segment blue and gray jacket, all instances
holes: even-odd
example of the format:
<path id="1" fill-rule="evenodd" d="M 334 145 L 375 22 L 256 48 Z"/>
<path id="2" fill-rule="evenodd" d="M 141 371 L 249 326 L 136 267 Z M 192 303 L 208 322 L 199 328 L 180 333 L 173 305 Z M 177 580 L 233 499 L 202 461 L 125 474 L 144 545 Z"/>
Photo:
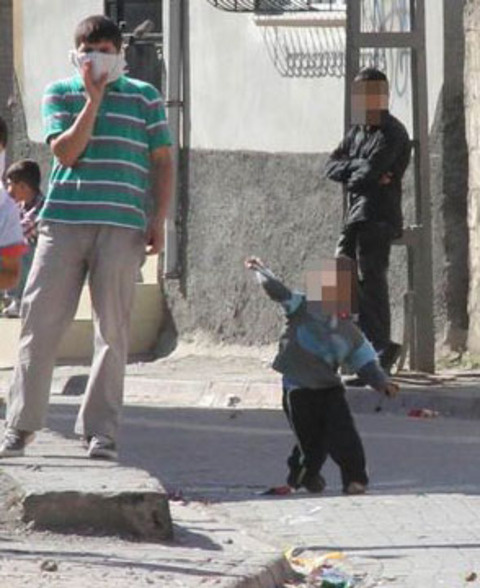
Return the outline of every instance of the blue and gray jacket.
<path id="1" fill-rule="evenodd" d="M 255 272 L 266 293 L 272 300 L 281 304 L 285 312 L 287 322 L 279 342 L 279 349 L 272 365 L 273 369 L 283 374 L 285 387 L 295 388 L 325 389 L 343 385 L 337 370 L 343 364 L 356 373 L 373 388 L 383 392 L 389 379 L 378 364 L 376 352 L 361 332 L 353 323 L 350 317 L 346 318 L 308 312 L 306 296 L 299 292 L 292 292 L 277 279 L 271 271 L 265 268 L 255 268 Z"/>

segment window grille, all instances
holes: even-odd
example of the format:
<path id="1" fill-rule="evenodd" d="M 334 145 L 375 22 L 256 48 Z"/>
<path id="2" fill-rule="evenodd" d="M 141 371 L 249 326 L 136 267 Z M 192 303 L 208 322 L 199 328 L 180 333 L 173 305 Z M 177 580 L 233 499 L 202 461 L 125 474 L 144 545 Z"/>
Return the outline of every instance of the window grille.
<path id="1" fill-rule="evenodd" d="M 227 11 L 232 12 L 274 13 L 275 14 L 289 12 L 326 11 L 332 11 L 345 10 L 346 6 L 346 0 L 206 0 L 211 4 L 217 8 Z"/>

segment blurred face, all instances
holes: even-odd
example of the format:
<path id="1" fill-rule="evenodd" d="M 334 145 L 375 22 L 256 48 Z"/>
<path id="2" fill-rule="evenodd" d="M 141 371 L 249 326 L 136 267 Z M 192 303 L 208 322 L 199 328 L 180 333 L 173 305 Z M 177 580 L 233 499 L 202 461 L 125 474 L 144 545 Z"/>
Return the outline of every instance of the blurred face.
<path id="1" fill-rule="evenodd" d="M 7 178 L 6 183 L 6 189 L 10 196 L 17 202 L 29 202 L 33 199 L 33 194 L 31 188 L 26 183 L 21 181 L 15 182 Z"/>
<path id="2" fill-rule="evenodd" d="M 355 297 L 353 273 L 353 263 L 346 259 L 327 259 L 322 261 L 319 268 L 313 268 L 306 273 L 307 306 L 308 310 L 314 314 L 319 314 L 320 308 L 323 313 L 333 315 L 346 314 L 350 315 L 353 312 L 355 304 Z"/>
<path id="3" fill-rule="evenodd" d="M 106 40 L 95 42 L 82 42 L 74 52 L 70 52 L 70 58 L 73 64 L 83 76 L 84 74 L 84 66 L 87 62 L 90 63 L 91 76 L 94 81 L 98 81 L 103 75 L 107 75 L 107 83 L 114 82 L 124 73 L 126 64 L 123 54 L 115 45 L 113 41 Z"/>
<path id="4" fill-rule="evenodd" d="M 352 88 L 351 106 L 352 108 L 352 124 L 367 124 L 377 126 L 381 124 L 383 115 L 388 109 L 389 95 L 388 82 L 381 80 L 376 80 L 372 81 L 357 81 L 353 83 Z"/>

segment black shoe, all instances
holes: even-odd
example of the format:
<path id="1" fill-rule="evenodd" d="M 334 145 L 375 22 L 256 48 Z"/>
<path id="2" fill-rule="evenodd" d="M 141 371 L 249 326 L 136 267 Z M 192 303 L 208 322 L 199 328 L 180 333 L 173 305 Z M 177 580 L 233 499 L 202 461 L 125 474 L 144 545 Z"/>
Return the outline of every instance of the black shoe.
<path id="1" fill-rule="evenodd" d="M 310 493 L 319 494 L 323 492 L 326 486 L 326 482 L 324 478 L 319 474 L 309 476 L 305 476 L 302 482 L 302 486 Z"/>
<path id="2" fill-rule="evenodd" d="M 367 484 L 362 483 L 353 481 L 349 483 L 347 487 L 343 490 L 344 494 L 352 496 L 365 494 L 367 490 Z"/>
<path id="3" fill-rule="evenodd" d="M 379 359 L 381 367 L 383 368 L 385 372 L 390 373 L 391 369 L 401 356 L 402 350 L 402 345 L 392 342 L 390 342 L 388 346 L 379 354 Z"/>
<path id="4" fill-rule="evenodd" d="M 303 487 L 310 493 L 322 493 L 326 486 L 326 481 L 319 473 L 313 474 L 309 474 L 303 469 L 299 470 L 290 471 L 290 472 L 287 478 L 287 485 L 296 490 Z"/>

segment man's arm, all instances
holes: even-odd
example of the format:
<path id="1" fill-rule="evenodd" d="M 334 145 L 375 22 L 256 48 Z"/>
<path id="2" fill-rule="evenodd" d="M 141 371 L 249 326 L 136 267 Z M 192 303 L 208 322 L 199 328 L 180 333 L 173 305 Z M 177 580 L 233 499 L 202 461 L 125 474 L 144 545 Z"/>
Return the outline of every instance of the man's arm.
<path id="1" fill-rule="evenodd" d="M 154 200 L 154 213 L 147 228 L 146 240 L 147 246 L 147 254 L 157 254 L 163 249 L 164 241 L 164 224 L 172 194 L 173 166 L 173 162 L 170 147 L 165 146 L 156 148 L 151 154 L 151 186 L 152 196 Z"/>
<path id="2" fill-rule="evenodd" d="M 352 173 L 356 170 L 359 164 L 360 160 L 356 159 L 350 157 L 349 148 L 352 138 L 353 130 L 350 130 L 335 150 L 331 153 L 328 161 L 325 167 L 325 174 L 327 178 L 337 182 L 344 183 L 348 182 Z"/>
<path id="3" fill-rule="evenodd" d="M 0 255 L 0 289 L 10 289 L 16 286 L 20 278 L 21 272 L 21 257 L 6 256 Z"/>
<path id="4" fill-rule="evenodd" d="M 409 138 L 396 133 L 388 138 L 382 133 L 375 147 L 367 157 L 359 160 L 360 164 L 357 168 L 351 175 L 347 183 L 348 188 L 353 190 L 370 186 L 376 186 L 391 182 L 383 181 L 385 177 L 392 173 L 392 170 L 397 160 L 409 146 Z"/>
<path id="5" fill-rule="evenodd" d="M 82 76 L 84 81 L 86 93 L 86 103 L 78 116 L 75 120 L 72 126 L 59 135 L 51 139 L 50 143 L 52 151 L 55 156 L 61 164 L 66 167 L 73 167 L 85 150 L 92 136 L 94 125 L 106 86 L 107 74 L 105 74 L 96 82 L 93 81 L 92 74 L 92 63 L 87 61 L 82 68 Z"/>

